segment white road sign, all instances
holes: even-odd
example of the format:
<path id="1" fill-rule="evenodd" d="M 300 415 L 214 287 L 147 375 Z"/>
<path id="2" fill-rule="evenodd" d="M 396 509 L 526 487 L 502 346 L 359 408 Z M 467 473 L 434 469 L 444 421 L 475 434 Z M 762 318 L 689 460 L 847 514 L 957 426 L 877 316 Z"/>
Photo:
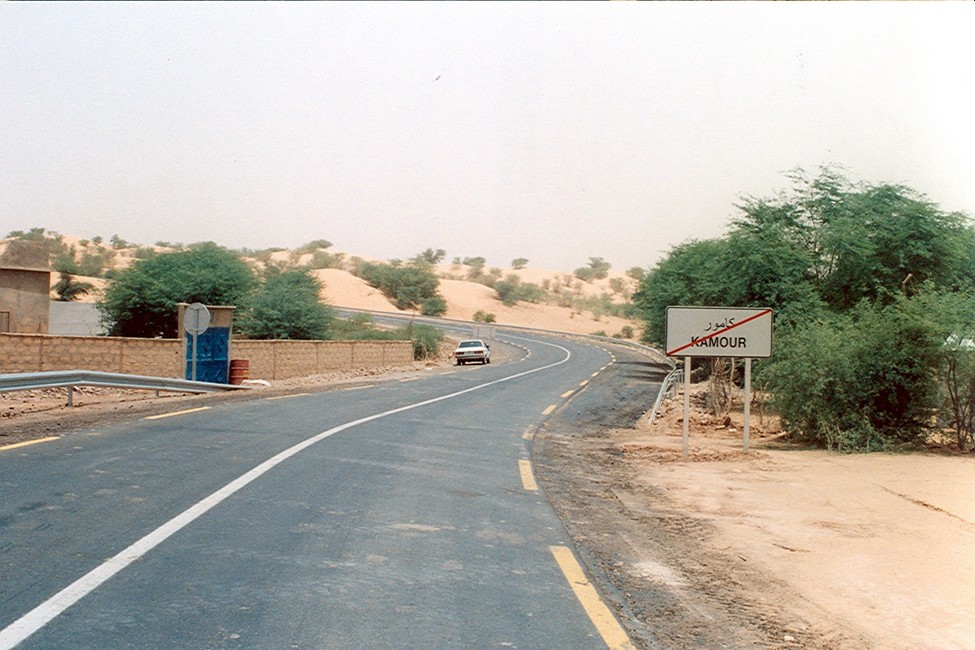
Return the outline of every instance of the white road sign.
<path id="1" fill-rule="evenodd" d="M 210 323 L 211 317 L 210 313 L 206 306 L 198 302 L 193 303 L 186 307 L 184 314 L 184 328 L 189 334 L 196 335 L 203 334 L 208 328 Z"/>
<path id="2" fill-rule="evenodd" d="M 771 356 L 772 328 L 772 310 L 760 308 L 698 307 L 683 307 L 671 306 L 666 309 L 666 352 L 669 356 L 692 357 L 711 357 L 766 358 Z"/>

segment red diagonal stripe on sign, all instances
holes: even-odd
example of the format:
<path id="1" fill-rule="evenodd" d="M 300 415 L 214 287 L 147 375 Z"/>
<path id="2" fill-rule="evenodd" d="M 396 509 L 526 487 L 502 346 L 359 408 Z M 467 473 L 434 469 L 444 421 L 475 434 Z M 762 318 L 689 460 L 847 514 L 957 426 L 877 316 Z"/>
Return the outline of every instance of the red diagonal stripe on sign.
<path id="1" fill-rule="evenodd" d="M 674 349 L 674 350 L 667 352 L 667 356 L 672 356 L 692 346 L 720 335 L 763 316 L 772 313 L 772 309 L 766 309 L 753 315 L 738 323 L 716 331 L 708 335 Z"/>

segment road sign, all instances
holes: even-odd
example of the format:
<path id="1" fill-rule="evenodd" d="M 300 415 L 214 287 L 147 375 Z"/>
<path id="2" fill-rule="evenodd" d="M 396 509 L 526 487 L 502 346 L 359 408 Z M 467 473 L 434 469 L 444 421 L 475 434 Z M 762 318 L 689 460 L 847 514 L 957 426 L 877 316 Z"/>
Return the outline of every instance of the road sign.
<path id="1" fill-rule="evenodd" d="M 187 333 L 194 335 L 203 334 L 209 327 L 211 317 L 209 311 L 206 306 L 197 302 L 187 306 L 184 313 L 184 328 Z"/>
<path id="2" fill-rule="evenodd" d="M 691 357 L 736 357 L 745 359 L 743 448 L 747 452 L 749 448 L 751 385 L 751 359 L 771 357 L 772 323 L 772 310 L 765 308 L 756 309 L 719 307 L 671 307 L 666 310 L 666 352 L 668 356 L 685 356 L 684 381 L 684 410 L 682 444 L 684 458 L 688 458 L 689 418 L 689 399 L 691 380 Z"/>
<path id="3" fill-rule="evenodd" d="M 197 340 L 199 335 L 204 333 L 208 329 L 210 322 L 210 313 L 206 306 L 200 303 L 196 302 L 186 307 L 184 314 L 184 328 L 192 337 L 191 380 L 197 381 L 197 362 L 198 358 L 197 347 Z"/>
<path id="4" fill-rule="evenodd" d="M 711 357 L 764 358 L 771 356 L 772 329 L 772 310 L 764 308 L 692 307 L 670 306 L 666 311 L 666 353 L 670 356 L 693 357 Z"/>

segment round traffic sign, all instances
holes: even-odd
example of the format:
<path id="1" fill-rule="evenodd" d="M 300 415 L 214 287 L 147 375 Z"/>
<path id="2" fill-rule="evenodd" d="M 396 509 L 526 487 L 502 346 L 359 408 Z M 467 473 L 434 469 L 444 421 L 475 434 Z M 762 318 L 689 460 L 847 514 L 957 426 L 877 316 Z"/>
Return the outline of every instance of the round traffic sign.
<path id="1" fill-rule="evenodd" d="M 184 312 L 184 328 L 188 334 L 197 335 L 204 333 L 210 325 L 210 313 L 206 306 L 197 302 L 189 305 Z"/>

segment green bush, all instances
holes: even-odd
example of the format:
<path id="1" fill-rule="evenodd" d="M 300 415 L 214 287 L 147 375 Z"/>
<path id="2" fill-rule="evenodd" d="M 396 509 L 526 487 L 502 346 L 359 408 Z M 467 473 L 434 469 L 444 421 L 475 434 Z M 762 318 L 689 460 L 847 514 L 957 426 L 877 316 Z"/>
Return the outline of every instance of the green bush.
<path id="1" fill-rule="evenodd" d="M 574 275 L 579 279 L 585 282 L 591 282 L 597 279 L 605 279 L 608 275 L 611 265 L 600 257 L 590 257 L 590 261 L 589 266 L 579 268 L 574 271 Z"/>
<path id="2" fill-rule="evenodd" d="M 849 451 L 868 451 L 923 439 L 930 425 L 931 415 L 937 404 L 937 372 L 940 348 L 937 328 L 916 314 L 907 299 L 903 299 L 886 308 L 863 303 L 849 314 L 827 316 L 791 331 L 779 333 L 775 356 L 762 365 L 758 375 L 772 392 L 785 429 L 801 439 L 826 447 Z"/>
<path id="3" fill-rule="evenodd" d="M 160 254 L 144 260 L 138 260 L 125 270 L 119 271 L 107 288 L 103 300 L 98 306 L 110 336 L 155 337 L 177 338 L 177 304 L 198 302 L 211 305 L 234 305 L 242 309 L 246 309 L 255 284 L 255 279 L 249 267 L 235 254 L 212 243 L 195 244 L 183 251 Z"/>
<path id="4" fill-rule="evenodd" d="M 446 301 L 442 296 L 437 295 L 425 299 L 421 305 L 420 310 L 422 315 L 427 316 L 442 316 L 446 313 L 448 306 Z"/>
<path id="5" fill-rule="evenodd" d="M 340 253 L 330 253 L 324 250 L 315 250 L 312 254 L 312 258 L 308 266 L 313 269 L 342 269 L 344 262 L 344 254 Z"/>
<path id="6" fill-rule="evenodd" d="M 496 316 L 494 313 L 486 312 L 483 310 L 479 310 L 473 314 L 473 319 L 475 322 L 492 323 L 496 323 Z"/>
<path id="7" fill-rule="evenodd" d="M 436 357 L 440 347 L 444 339 L 444 334 L 439 330 L 431 326 L 418 324 L 413 324 L 410 329 L 410 337 L 413 343 L 414 360 L 423 360 Z"/>
<path id="8" fill-rule="evenodd" d="M 494 288 L 503 304 L 511 307 L 519 302 L 539 303 L 545 298 L 546 294 L 545 290 L 537 284 L 521 282 L 519 277 L 514 274 L 510 274 L 503 280 L 499 280 L 494 283 Z"/>
<path id="9" fill-rule="evenodd" d="M 240 328 L 243 334 L 254 339 L 320 340 L 326 338 L 326 332 L 334 316 L 334 311 L 320 300 L 321 284 L 307 269 L 291 269 L 284 271 L 271 273 L 266 279 L 254 298 L 251 308 L 240 321 Z"/>
<path id="10" fill-rule="evenodd" d="M 438 296 L 437 289 L 440 282 L 431 266 L 426 264 L 378 263 L 361 262 L 357 267 L 357 274 L 373 287 L 377 288 L 400 309 L 416 309 L 426 300 Z"/>

